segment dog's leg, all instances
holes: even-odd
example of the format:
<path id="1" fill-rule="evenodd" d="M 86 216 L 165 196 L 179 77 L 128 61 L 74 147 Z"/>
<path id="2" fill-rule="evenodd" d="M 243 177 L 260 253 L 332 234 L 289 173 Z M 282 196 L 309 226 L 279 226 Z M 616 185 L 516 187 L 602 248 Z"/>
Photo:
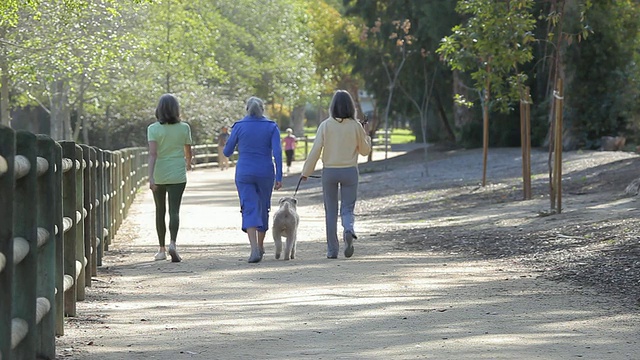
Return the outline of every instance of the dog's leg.
<path id="1" fill-rule="evenodd" d="M 293 233 L 293 229 L 287 229 L 285 236 L 286 236 L 285 258 L 285 260 L 293 259 L 294 257 L 292 251 L 293 242 L 295 239 L 292 234 Z"/>
<path id="2" fill-rule="evenodd" d="M 279 259 L 282 251 L 282 242 L 281 237 L 280 230 L 274 228 L 272 232 L 275 245 L 275 259 Z"/>
<path id="3" fill-rule="evenodd" d="M 297 234 L 296 233 L 292 231 L 292 234 L 290 234 L 291 240 L 291 249 L 290 251 L 291 255 L 291 259 L 294 259 L 296 250 L 297 236 Z M 289 238 L 286 239 L 289 240 Z"/>
<path id="4" fill-rule="evenodd" d="M 284 256 L 284 260 L 288 260 L 290 259 L 291 243 L 291 238 L 288 230 L 286 234 L 285 233 L 286 238 L 286 242 Z"/>

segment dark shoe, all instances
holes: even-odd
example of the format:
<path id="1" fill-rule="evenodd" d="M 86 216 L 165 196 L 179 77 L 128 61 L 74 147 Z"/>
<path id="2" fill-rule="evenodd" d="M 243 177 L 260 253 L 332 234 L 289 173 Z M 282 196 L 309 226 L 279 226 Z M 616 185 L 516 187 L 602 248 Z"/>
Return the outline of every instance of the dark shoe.
<path id="1" fill-rule="evenodd" d="M 328 254 L 327 257 L 329 259 L 337 259 L 337 255 Z"/>
<path id="2" fill-rule="evenodd" d="M 169 246 L 169 250 L 168 251 L 172 262 L 181 262 L 182 259 L 181 258 L 178 253 L 176 249 L 176 246 L 174 242 L 171 242 Z"/>
<path id="3" fill-rule="evenodd" d="M 345 231 L 344 234 L 345 247 L 344 254 L 346 258 L 350 258 L 353 255 L 354 251 L 353 240 L 358 238 L 357 237 L 352 231 Z"/>
<path id="4" fill-rule="evenodd" d="M 264 257 L 260 254 L 252 254 L 248 260 L 249 263 L 256 263 L 260 262 L 263 258 Z"/>
<path id="5" fill-rule="evenodd" d="M 249 263 L 255 263 L 260 262 L 263 258 L 263 251 L 260 249 L 256 247 L 257 248 L 252 248 L 252 250 L 250 256 L 248 260 Z"/>

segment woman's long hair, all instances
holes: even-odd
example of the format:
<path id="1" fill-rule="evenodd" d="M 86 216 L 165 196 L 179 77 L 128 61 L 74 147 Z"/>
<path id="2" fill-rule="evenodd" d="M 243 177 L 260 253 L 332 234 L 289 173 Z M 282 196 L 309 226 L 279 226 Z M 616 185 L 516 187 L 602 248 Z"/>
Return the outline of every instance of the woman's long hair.
<path id="1" fill-rule="evenodd" d="M 348 91 L 344 90 L 337 90 L 334 95 L 331 102 L 329 109 L 329 113 L 332 118 L 337 119 L 345 119 L 350 118 L 356 120 L 356 110 L 355 103 L 351 95 Z"/>
<path id="2" fill-rule="evenodd" d="M 165 94 L 160 97 L 156 110 L 155 114 L 156 118 L 160 124 L 174 124 L 180 122 L 180 108 L 178 100 L 173 94 Z"/>

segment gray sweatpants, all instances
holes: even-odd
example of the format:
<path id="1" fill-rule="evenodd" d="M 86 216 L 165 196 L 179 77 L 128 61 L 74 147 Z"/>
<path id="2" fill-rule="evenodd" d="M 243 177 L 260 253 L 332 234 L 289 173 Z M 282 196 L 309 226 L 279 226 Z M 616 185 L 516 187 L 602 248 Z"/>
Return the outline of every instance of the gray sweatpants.
<path id="1" fill-rule="evenodd" d="M 342 223 L 343 231 L 350 231 L 354 232 L 354 211 L 357 195 L 359 173 L 358 166 L 346 168 L 324 168 L 322 172 L 322 180 L 326 227 L 327 251 L 327 256 L 334 256 L 338 254 L 339 250 L 339 243 L 337 233 L 338 203 L 338 194 L 340 197 L 340 214 Z"/>

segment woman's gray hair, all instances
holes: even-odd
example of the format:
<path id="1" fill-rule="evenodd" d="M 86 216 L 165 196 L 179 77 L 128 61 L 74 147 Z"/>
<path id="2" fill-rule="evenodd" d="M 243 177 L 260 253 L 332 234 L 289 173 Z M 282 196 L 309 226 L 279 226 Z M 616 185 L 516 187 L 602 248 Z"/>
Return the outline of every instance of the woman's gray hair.
<path id="1" fill-rule="evenodd" d="M 259 98 L 251 96 L 247 101 L 246 109 L 248 114 L 248 115 L 256 117 L 262 117 L 264 113 L 264 101 Z"/>

